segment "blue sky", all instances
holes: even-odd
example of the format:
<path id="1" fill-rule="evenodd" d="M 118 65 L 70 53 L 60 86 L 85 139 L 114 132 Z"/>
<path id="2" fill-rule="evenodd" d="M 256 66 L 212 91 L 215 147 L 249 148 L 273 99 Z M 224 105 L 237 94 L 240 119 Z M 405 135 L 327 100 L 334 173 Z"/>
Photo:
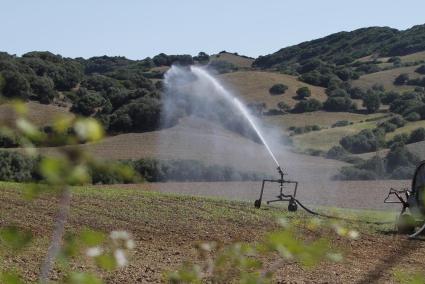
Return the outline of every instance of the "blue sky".
<path id="1" fill-rule="evenodd" d="M 26 52 L 36 50 L 47 50 L 70 57 L 88 57 L 102 55 L 122 55 L 136 60 L 163 52 L 169 54 L 197 54 L 200 50 L 211 54 L 225 50 L 255 57 L 273 52 L 283 47 L 320 37 L 343 30 L 347 31 L 368 26 L 388 26 L 400 29 L 405 29 L 417 24 L 425 24 L 425 0 L 390 1 L 376 0 L 337 1 L 333 0 L 261 0 L 219 0 L 213 1 L 199 0 L 17 0 L 0 0 L 0 22 L 1 30 L 0 50 L 19 55 Z"/>

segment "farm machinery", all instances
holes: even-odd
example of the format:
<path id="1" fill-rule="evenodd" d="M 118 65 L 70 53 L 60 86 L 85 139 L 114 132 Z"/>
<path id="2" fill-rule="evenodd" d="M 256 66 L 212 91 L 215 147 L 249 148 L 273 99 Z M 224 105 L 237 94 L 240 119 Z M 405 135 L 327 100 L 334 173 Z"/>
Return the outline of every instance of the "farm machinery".
<path id="1" fill-rule="evenodd" d="M 278 166 L 277 170 L 280 176 L 280 179 L 263 179 L 259 199 L 255 200 L 254 204 L 256 208 L 260 208 L 261 206 L 263 196 L 264 192 L 265 183 L 269 182 L 270 183 L 278 183 L 280 190 L 279 195 L 276 196 L 276 199 L 265 202 L 268 204 L 274 202 L 281 202 L 288 201 L 288 211 L 293 212 L 297 211 L 298 208 L 297 203 L 296 196 L 298 185 L 298 181 L 291 181 L 284 178 L 285 174 L 282 170 L 280 166 Z M 292 193 L 286 193 L 283 191 L 287 188 L 284 187 L 289 184 L 293 184 L 293 189 Z"/>
<path id="2" fill-rule="evenodd" d="M 407 189 L 397 189 L 391 188 L 383 203 L 390 204 L 402 204 L 402 209 L 397 219 L 396 226 L 399 233 L 408 234 L 410 238 L 415 238 L 425 232 L 425 160 L 418 165 L 415 171 L 412 181 L 411 187 Z M 265 183 L 279 183 L 279 193 L 275 199 L 265 202 L 269 204 L 273 202 L 288 202 L 288 211 L 293 212 L 297 211 L 298 205 L 308 212 L 315 215 L 330 218 L 345 219 L 339 217 L 326 215 L 318 213 L 304 206 L 296 197 L 298 186 L 298 182 L 285 179 L 285 175 L 280 166 L 277 168 L 280 178 L 276 179 L 263 179 L 259 199 L 255 200 L 254 204 L 257 209 L 261 207 L 264 191 Z M 293 185 L 292 192 L 286 191 L 288 185 Z"/>
<path id="3" fill-rule="evenodd" d="M 412 180 L 411 188 L 399 190 L 391 188 L 387 196 L 384 201 L 386 203 L 397 203 L 402 205 L 402 208 L 396 224 L 397 229 L 399 233 L 408 234 L 410 238 L 414 238 L 425 232 L 425 160 L 417 167 Z"/>

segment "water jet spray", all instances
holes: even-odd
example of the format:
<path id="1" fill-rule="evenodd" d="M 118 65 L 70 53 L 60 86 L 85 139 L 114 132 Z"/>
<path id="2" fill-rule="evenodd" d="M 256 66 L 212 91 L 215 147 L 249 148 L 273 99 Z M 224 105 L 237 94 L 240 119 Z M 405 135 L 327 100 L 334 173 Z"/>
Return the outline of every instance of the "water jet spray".
<path id="1" fill-rule="evenodd" d="M 184 79 L 187 77 L 192 77 L 198 81 L 197 83 L 205 86 L 220 98 L 225 100 L 230 105 L 236 108 L 246 121 L 264 146 L 277 168 L 279 179 L 263 179 L 259 200 L 258 198 L 255 202 L 255 207 L 260 208 L 262 202 L 265 183 L 279 183 L 279 193 L 275 200 L 267 201 L 267 205 L 272 202 L 285 201 L 289 202 L 288 209 L 290 211 L 297 211 L 297 206 L 296 195 L 298 186 L 298 182 L 285 179 L 285 174 L 280 165 L 276 157 L 271 149 L 259 127 L 247 108 L 242 102 L 231 93 L 215 78 L 208 71 L 201 67 L 195 66 L 190 66 L 190 69 L 173 66 L 165 75 L 166 82 L 175 82 L 180 83 L 180 87 L 185 87 L 189 88 L 193 81 Z M 285 190 L 287 185 L 292 185 L 294 190 L 290 193 L 286 193 Z"/>

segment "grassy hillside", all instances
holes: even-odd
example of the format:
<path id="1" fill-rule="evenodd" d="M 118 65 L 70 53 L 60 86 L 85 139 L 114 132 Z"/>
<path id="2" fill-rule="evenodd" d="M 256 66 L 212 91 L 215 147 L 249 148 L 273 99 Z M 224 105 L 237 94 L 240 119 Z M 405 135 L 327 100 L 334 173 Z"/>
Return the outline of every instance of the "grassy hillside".
<path id="1" fill-rule="evenodd" d="M 394 272 L 400 269 L 420 269 L 424 264 L 424 258 L 418 257 L 424 253 L 425 246 L 406 240 L 400 236 L 393 236 L 390 225 L 363 225 L 359 223 L 348 223 L 349 227 L 360 231 L 360 240 L 350 241 L 338 236 L 330 230 L 311 231 L 308 226 L 311 217 L 302 212 L 290 214 L 280 208 L 266 207 L 260 210 L 254 209 L 251 203 L 233 202 L 216 199 L 199 198 L 156 193 L 132 189 L 125 189 L 118 186 L 97 188 L 89 187 L 72 189 L 73 196 L 67 232 L 78 232 L 87 227 L 107 233 L 119 229 L 124 229 L 132 234 L 136 247 L 128 267 L 101 274 L 107 283 L 133 283 L 140 282 L 159 283 L 163 281 L 163 273 L 174 269 L 185 261 L 197 261 L 194 246 L 202 241 L 215 241 L 221 244 L 228 244 L 238 241 L 253 242 L 261 239 L 266 232 L 277 228 L 275 221 L 277 217 L 285 217 L 293 221 L 297 229 L 303 232 L 301 238 L 306 239 L 321 237 L 330 238 L 332 247 L 343 253 L 344 260 L 339 263 L 324 262 L 316 268 L 304 269 L 294 262 L 283 262 L 274 268 L 275 281 L 321 281 L 333 283 L 369 281 L 372 273 L 374 281 L 393 282 Z M 56 208 L 55 199 L 43 198 L 30 202 L 22 198 L 22 188 L 19 184 L 0 183 L 0 220 L 2 224 L 13 224 L 30 230 L 35 236 L 34 243 L 19 254 L 4 254 L 2 268 L 16 267 L 28 282 L 36 281 L 40 266 L 53 226 L 53 218 Z M 393 215 L 371 211 L 335 211 L 331 214 L 340 214 L 361 220 L 388 221 L 393 219 Z M 75 269 L 94 270 L 88 259 L 83 260 Z M 267 267 L 275 263 L 275 257 L 264 258 Z M 54 282 L 58 280 L 62 272 L 58 267 L 54 273 Z"/>
<path id="2" fill-rule="evenodd" d="M 398 86 L 394 85 L 394 81 L 396 77 L 403 73 L 408 74 L 411 79 L 416 79 L 422 76 L 414 71 L 419 67 L 417 66 L 411 66 L 409 67 L 404 67 L 387 70 L 369 74 L 361 76 L 358 80 L 353 80 L 352 83 L 353 86 L 362 88 L 366 90 L 372 88 L 375 84 L 381 85 L 387 90 L 393 90 L 399 92 L 407 91 L 412 90 L 416 87 L 414 86 Z"/>
<path id="3" fill-rule="evenodd" d="M 296 114 L 291 113 L 283 115 L 265 116 L 263 119 L 267 122 L 273 125 L 286 129 L 290 127 L 301 127 L 309 125 L 318 125 L 321 127 L 328 128 L 337 122 L 345 120 L 354 123 L 367 120 L 381 117 L 384 114 L 380 113 L 370 114 L 365 114 L 345 112 L 331 112 L 318 111 L 306 113 Z"/>
<path id="4" fill-rule="evenodd" d="M 318 131 L 310 132 L 305 134 L 293 136 L 293 139 L 295 147 L 301 150 L 310 149 L 314 149 L 318 150 L 327 151 L 334 146 L 338 145 L 341 138 L 348 135 L 352 135 L 357 133 L 364 129 L 372 129 L 376 127 L 376 122 L 372 121 L 373 122 L 359 122 L 349 126 L 332 128 L 325 129 Z"/>
<path id="5" fill-rule="evenodd" d="M 73 116 L 73 114 L 69 112 L 68 108 L 61 107 L 53 105 L 49 105 L 41 104 L 37 102 L 29 102 L 25 104 L 28 110 L 28 119 L 36 125 L 40 126 L 44 126 L 49 124 L 56 118 L 62 115 L 68 115 Z M 13 108 L 11 104 L 6 103 L 4 104 L 0 104 L 0 125 L 5 124 L 12 123 L 16 120 L 15 114 Z"/>
<path id="6" fill-rule="evenodd" d="M 224 61 L 228 62 L 239 68 L 250 68 L 254 60 L 254 59 L 249 57 L 237 55 L 237 54 L 226 52 L 222 52 L 220 53 L 215 55 L 211 55 L 210 57 L 210 61 L 218 61 L 216 60 Z"/>
<path id="7" fill-rule="evenodd" d="M 292 64 L 305 60 L 318 59 L 332 63 L 337 63 L 345 57 L 356 59 L 375 53 L 385 56 L 399 56 L 413 53 L 425 50 L 425 25 L 420 25 L 404 31 L 400 31 L 386 27 L 376 27 L 364 28 L 349 32 L 340 32 L 318 39 L 281 49 L 275 53 L 258 58 L 254 63 L 254 66 L 265 68 L 275 67 L 279 65 Z"/>
<path id="8" fill-rule="evenodd" d="M 284 74 L 271 72 L 251 71 L 241 71 L 221 75 L 220 78 L 229 88 L 235 91 L 237 95 L 244 99 L 247 102 L 255 102 L 266 103 L 268 108 L 276 108 L 277 103 L 283 101 L 291 106 L 295 105 L 297 101 L 292 98 L 297 95 L 296 94 L 297 89 L 301 87 L 309 87 L 312 93 L 311 97 L 323 101 L 327 98 L 323 88 L 310 85 L 299 81 L 296 77 Z M 271 95 L 268 90 L 275 84 L 280 84 L 287 84 L 288 88 L 283 95 Z"/>

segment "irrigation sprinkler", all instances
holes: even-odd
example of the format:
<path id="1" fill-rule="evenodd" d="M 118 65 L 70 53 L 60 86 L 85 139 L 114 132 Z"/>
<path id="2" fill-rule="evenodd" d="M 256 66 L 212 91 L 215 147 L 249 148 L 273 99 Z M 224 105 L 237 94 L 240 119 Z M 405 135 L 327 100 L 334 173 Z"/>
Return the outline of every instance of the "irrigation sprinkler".
<path id="1" fill-rule="evenodd" d="M 255 200 L 254 204 L 256 208 L 260 208 L 261 206 L 264 191 L 265 183 L 267 182 L 274 183 L 278 183 L 280 190 L 279 195 L 276 196 L 277 199 L 266 201 L 267 205 L 273 202 L 288 202 L 288 211 L 293 212 L 297 211 L 298 208 L 296 200 L 296 196 L 298 185 L 298 181 L 291 181 L 284 178 L 285 174 L 282 170 L 280 166 L 278 166 L 277 170 L 280 176 L 280 179 L 263 179 L 261 189 L 260 195 L 259 199 Z M 294 187 L 292 193 L 285 193 L 285 185 L 291 184 L 295 186 Z"/>
<path id="2" fill-rule="evenodd" d="M 425 232 L 425 160 L 419 164 L 415 171 L 410 189 L 404 189 L 398 190 L 391 188 L 387 196 L 384 201 L 384 203 L 394 203 L 401 204 L 402 208 L 397 221 L 396 225 L 399 233 L 408 234 L 410 238 L 415 238 L 424 232 Z"/>

